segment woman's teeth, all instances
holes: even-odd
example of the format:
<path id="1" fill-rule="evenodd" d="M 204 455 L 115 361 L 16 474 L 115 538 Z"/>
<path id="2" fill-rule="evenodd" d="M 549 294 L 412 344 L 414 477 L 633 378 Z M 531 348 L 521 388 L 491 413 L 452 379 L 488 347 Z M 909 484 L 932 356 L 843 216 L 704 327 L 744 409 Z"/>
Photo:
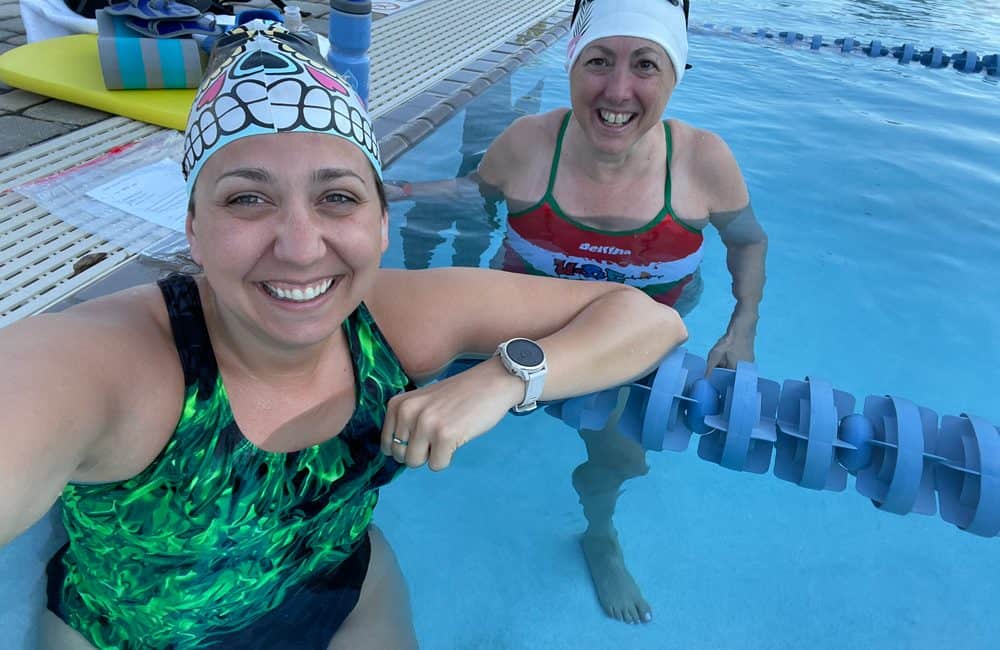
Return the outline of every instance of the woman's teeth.
<path id="1" fill-rule="evenodd" d="M 601 119 L 606 125 L 613 126 L 622 126 L 628 123 L 636 115 L 633 113 L 622 113 L 609 111 L 601 109 L 599 113 Z"/>
<path id="2" fill-rule="evenodd" d="M 280 299 L 295 302 L 306 302 L 314 299 L 324 294 L 329 290 L 333 283 L 333 278 L 318 283 L 315 285 L 303 288 L 287 289 L 280 288 L 269 284 L 265 282 L 261 284 L 271 296 Z"/>

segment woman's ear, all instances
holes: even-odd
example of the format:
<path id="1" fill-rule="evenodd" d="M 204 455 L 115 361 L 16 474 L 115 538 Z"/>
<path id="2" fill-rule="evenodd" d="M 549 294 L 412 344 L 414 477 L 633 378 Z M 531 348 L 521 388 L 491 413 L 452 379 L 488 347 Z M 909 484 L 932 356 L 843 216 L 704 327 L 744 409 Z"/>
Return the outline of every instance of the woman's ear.
<path id="1" fill-rule="evenodd" d="M 187 239 L 189 243 L 191 253 L 191 257 L 199 266 L 203 266 L 202 258 L 200 250 L 200 246 L 195 232 L 194 223 L 195 216 L 193 208 L 188 209 L 185 226 L 185 231 Z"/>
<path id="2" fill-rule="evenodd" d="M 381 252 L 385 253 L 388 247 L 389 241 L 388 229 L 389 217 L 388 210 L 383 210 L 381 221 L 381 236 L 382 240 L 381 245 Z"/>

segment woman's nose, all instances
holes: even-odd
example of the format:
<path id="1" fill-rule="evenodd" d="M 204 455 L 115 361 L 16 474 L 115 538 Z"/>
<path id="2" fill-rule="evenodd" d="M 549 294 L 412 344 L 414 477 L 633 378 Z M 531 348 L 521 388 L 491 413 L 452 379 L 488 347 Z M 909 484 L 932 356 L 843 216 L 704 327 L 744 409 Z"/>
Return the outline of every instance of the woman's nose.
<path id="1" fill-rule="evenodd" d="M 623 66 L 616 66 L 607 78 L 607 84 L 605 88 L 605 94 L 609 100 L 616 101 L 623 101 L 628 99 L 631 94 L 631 74 L 627 67 Z"/>
<path id="2" fill-rule="evenodd" d="M 275 257 L 281 261 L 300 266 L 306 266 L 321 259 L 326 249 L 323 234 L 310 210 L 304 206 L 291 206 L 282 219 L 275 237 L 274 250 Z"/>

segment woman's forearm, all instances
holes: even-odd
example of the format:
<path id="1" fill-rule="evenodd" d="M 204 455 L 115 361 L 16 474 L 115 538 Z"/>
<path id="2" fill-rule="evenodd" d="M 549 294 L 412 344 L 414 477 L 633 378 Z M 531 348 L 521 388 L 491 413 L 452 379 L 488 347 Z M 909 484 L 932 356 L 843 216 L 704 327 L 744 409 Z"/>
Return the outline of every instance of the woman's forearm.
<path id="1" fill-rule="evenodd" d="M 492 188 L 482 182 L 474 172 L 468 175 L 456 178 L 426 181 L 387 180 L 385 184 L 386 190 L 386 197 L 389 201 L 410 200 L 426 202 L 441 201 L 478 201 L 485 197 L 492 198 L 494 193 Z"/>
<path id="2" fill-rule="evenodd" d="M 686 340 L 688 332 L 676 311 L 654 301 L 639 290 L 622 287 L 597 298 L 580 312 L 565 327 L 539 341 L 546 354 L 548 369 L 542 400 L 554 400 L 592 392 L 631 381 L 650 372 L 668 352 Z"/>
<path id="3" fill-rule="evenodd" d="M 762 299 L 765 280 L 765 262 L 768 243 L 767 235 L 756 218 L 752 206 L 748 203 L 744 208 L 730 212 L 724 212 L 710 215 L 710 220 L 717 228 L 727 251 L 727 266 L 732 278 L 732 292 L 736 302 L 730 326 L 748 330 L 755 330 L 759 314 L 759 305 Z"/>
<path id="4" fill-rule="evenodd" d="M 732 290 L 736 303 L 733 314 L 732 321 L 755 328 L 759 315 L 759 306 L 762 299 L 765 280 L 765 263 L 767 244 L 766 237 L 763 241 L 746 244 L 729 246 L 727 253 L 727 265 L 732 277 Z"/>

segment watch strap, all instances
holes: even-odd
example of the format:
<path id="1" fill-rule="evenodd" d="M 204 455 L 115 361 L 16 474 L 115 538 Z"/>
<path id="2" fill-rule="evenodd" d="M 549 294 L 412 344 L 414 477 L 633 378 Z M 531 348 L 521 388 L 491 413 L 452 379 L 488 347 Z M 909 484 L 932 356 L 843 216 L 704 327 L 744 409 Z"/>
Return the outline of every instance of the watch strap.
<path id="1" fill-rule="evenodd" d="M 534 410 L 537 406 L 537 403 L 544 389 L 544 379 L 548 369 L 544 367 L 542 369 L 531 372 L 525 372 L 522 378 L 525 383 L 525 394 L 521 403 L 513 407 L 514 413 L 522 413 Z"/>

